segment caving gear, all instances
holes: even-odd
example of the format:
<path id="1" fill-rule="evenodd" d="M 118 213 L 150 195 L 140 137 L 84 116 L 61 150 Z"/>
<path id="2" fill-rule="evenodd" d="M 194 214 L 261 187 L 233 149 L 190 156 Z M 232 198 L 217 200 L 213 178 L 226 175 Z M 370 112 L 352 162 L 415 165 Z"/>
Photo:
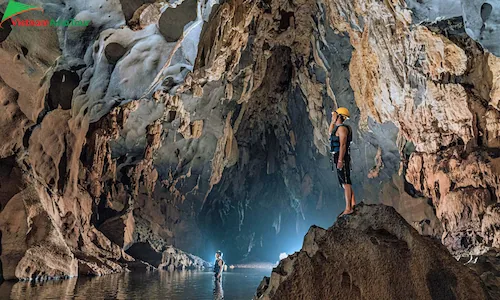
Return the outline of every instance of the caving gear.
<path id="1" fill-rule="evenodd" d="M 330 136 L 330 144 L 331 148 L 330 150 L 332 153 L 336 153 L 340 152 L 340 137 L 336 136 L 336 133 L 339 127 L 343 126 L 347 128 L 348 130 L 346 155 L 350 154 L 350 145 L 352 141 L 352 130 L 349 125 L 341 124 L 339 125 L 335 125 L 334 130 L 333 130 L 331 135 Z"/>
<path id="2" fill-rule="evenodd" d="M 350 146 L 352 142 L 352 130 L 350 126 L 343 124 L 335 125 L 335 126 L 330 137 L 331 155 L 332 171 L 336 170 L 339 182 L 342 188 L 346 184 L 352 184 L 350 176 L 351 166 L 350 150 Z M 337 169 L 337 164 L 339 159 L 341 143 L 340 145 L 340 137 L 336 135 L 337 129 L 342 126 L 346 127 L 348 131 L 347 140 L 346 151 L 344 155 L 343 162 L 343 169 Z"/>
<path id="3" fill-rule="evenodd" d="M 218 259 L 215 261 L 214 268 L 214 272 L 216 275 L 220 273 L 222 270 L 224 265 L 224 261 L 222 259 Z M 219 261 L 222 261 L 222 266 L 219 265 Z"/>
<path id="4" fill-rule="evenodd" d="M 348 109 L 344 107 L 341 107 L 336 110 L 336 113 L 343 116 L 347 118 L 350 118 L 350 114 Z"/>

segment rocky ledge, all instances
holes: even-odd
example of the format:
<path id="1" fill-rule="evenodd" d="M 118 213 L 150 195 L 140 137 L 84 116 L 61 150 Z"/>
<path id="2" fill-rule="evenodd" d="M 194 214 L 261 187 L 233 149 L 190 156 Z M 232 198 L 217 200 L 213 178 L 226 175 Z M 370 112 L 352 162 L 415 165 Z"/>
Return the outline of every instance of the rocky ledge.
<path id="1" fill-rule="evenodd" d="M 445 247 L 437 241 L 418 234 L 392 207 L 381 205 L 367 205 L 361 204 L 356 207 L 354 215 L 340 218 L 333 226 L 326 230 L 315 226 L 311 227 L 305 237 L 302 250 L 282 260 L 272 273 L 271 277 L 265 277 L 259 287 L 254 299 L 370 299 L 491 299 L 485 286 L 478 276 L 470 269 L 454 259 Z"/>

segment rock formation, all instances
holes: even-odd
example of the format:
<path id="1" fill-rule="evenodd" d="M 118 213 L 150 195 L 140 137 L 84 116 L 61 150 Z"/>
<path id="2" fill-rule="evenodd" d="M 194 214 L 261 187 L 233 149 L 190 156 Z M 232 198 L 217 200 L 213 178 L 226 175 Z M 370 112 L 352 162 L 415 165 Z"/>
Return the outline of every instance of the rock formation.
<path id="1" fill-rule="evenodd" d="M 60 17 L 92 21 L 84 32 L 75 27 L 46 28 L 41 35 L 25 28 L 9 26 L 9 31 L 2 31 L 0 83 L 0 100 L 6 108 L 0 118 L 2 143 L 0 152 L 2 181 L 0 214 L 2 278 L 43 279 L 89 274 L 100 275 L 123 271 L 127 268 L 144 268 L 148 265 L 136 261 L 124 251 L 135 243 L 156 243 L 155 248 L 161 257 L 163 251 L 173 251 L 168 246 L 169 229 L 161 209 L 148 201 L 158 177 L 157 172 L 152 165 L 153 153 L 159 146 L 161 124 L 154 119 L 155 115 L 140 128 L 124 126 L 128 119 L 143 122 L 135 116 L 130 116 L 132 111 L 146 112 L 165 105 L 157 102 L 140 107 L 140 100 L 114 107 L 122 100 L 139 99 L 157 75 L 162 78 L 171 78 L 166 62 L 178 70 L 177 83 L 192 67 L 196 53 L 196 41 L 213 3 L 196 3 L 189 13 L 194 14 L 196 21 L 188 26 L 182 38 L 167 41 L 161 34 L 171 34 L 163 27 L 158 29 L 155 24 L 139 23 L 133 29 L 123 28 L 125 21 L 119 1 L 100 2 L 96 1 L 83 5 L 78 0 L 58 4 L 47 1 L 42 4 L 45 12 L 28 12 L 24 16 L 35 19 Z M 138 137 L 137 129 L 146 135 L 144 148 L 139 159 L 126 155 L 120 160 L 112 153 L 111 142 L 118 139 L 121 131 L 126 136 Z M 201 259 L 189 255 L 190 262 L 180 259 L 176 266 L 200 264 Z M 177 11 L 179 3 L 161 5 L 162 12 L 168 9 Z M 146 235 L 156 227 L 155 238 Z M 193 129 L 199 128 L 199 122 L 193 121 Z M 154 226 L 148 223 L 157 220 Z"/>
<path id="2" fill-rule="evenodd" d="M 305 237 L 301 251 L 285 258 L 273 271 L 271 277 L 264 278 L 254 299 L 417 299 L 490 299 L 485 287 L 477 275 L 454 259 L 439 242 L 420 235 L 391 207 L 380 205 L 370 206 L 361 204 L 356 207 L 354 215 L 341 218 L 327 230 L 313 226 Z"/>
<path id="3" fill-rule="evenodd" d="M 144 247 L 153 252 L 149 263 L 156 267 L 166 263 L 162 256 L 170 246 L 203 256 L 207 249 L 221 248 L 234 261 L 276 260 L 288 240 L 300 240 L 312 223 L 327 227 L 342 208 L 342 192 L 329 165 L 327 127 L 331 110 L 341 105 L 350 109 L 353 116 L 349 122 L 354 130 L 352 177 L 357 198 L 393 205 L 419 232 L 439 239 L 459 259 L 496 253 L 500 239 L 498 229 L 500 100 L 499 1 L 426 1 L 302 0 L 217 1 L 213 0 L 55 1 L 37 1 L 45 10 L 23 13 L 18 18 L 43 19 L 59 18 L 91 21 L 87 27 L 32 28 L 6 25 L 0 32 L 0 103 L 5 109 L 0 112 L 0 258 L 5 279 L 118 273 L 142 260 L 133 249 Z M 4 13 L 7 1 L 0 1 L 0 12 Z"/>
<path id="4" fill-rule="evenodd" d="M 136 243 L 128 249 L 127 253 L 141 260 L 150 264 L 156 268 L 172 271 L 177 270 L 202 270 L 211 266 L 209 263 L 198 257 L 175 248 L 171 246 L 167 246 L 162 252 L 152 247 L 147 243 L 142 242 L 140 243 Z"/>
<path id="5" fill-rule="evenodd" d="M 181 251 L 172 247 L 168 247 L 163 253 L 162 258 L 162 262 L 160 266 L 161 268 L 170 270 L 201 269 L 209 268 L 211 265 L 207 262 L 195 256 Z"/>

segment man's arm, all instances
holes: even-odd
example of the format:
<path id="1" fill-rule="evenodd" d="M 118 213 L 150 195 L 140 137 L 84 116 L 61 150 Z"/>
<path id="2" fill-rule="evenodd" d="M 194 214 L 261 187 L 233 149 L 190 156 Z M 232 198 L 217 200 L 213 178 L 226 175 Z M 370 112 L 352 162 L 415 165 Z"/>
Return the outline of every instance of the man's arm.
<path id="1" fill-rule="evenodd" d="M 335 120 L 333 118 L 333 114 L 334 114 L 332 111 L 332 118 L 329 128 L 329 135 L 331 135 L 334 129 L 335 125 Z"/>
<path id="2" fill-rule="evenodd" d="M 219 277 L 220 277 L 223 270 L 223 265 L 222 260 L 219 260 L 218 264 L 219 266 L 219 271 L 217 275 Z"/>
<path id="3" fill-rule="evenodd" d="M 341 126 L 337 131 L 340 143 L 340 149 L 338 163 L 337 165 L 338 169 L 342 169 L 343 167 L 344 156 L 345 156 L 347 148 L 347 144 L 348 130 L 345 126 Z"/>
<path id="4" fill-rule="evenodd" d="M 331 123 L 330 122 L 329 131 L 329 135 L 331 135 L 334 129 L 335 123 L 334 125 L 333 119 Z"/>

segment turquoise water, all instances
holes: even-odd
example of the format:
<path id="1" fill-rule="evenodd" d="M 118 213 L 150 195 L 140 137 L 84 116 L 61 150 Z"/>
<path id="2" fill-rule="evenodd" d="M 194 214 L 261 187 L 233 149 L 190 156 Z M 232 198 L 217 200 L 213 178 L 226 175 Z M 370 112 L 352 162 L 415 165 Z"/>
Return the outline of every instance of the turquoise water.
<path id="1" fill-rule="evenodd" d="M 189 300 L 221 299 L 232 300 L 251 300 L 263 276 L 270 276 L 271 269 L 236 269 L 223 273 L 222 288 L 215 286 L 213 273 L 200 271 L 183 271 L 173 272 L 161 271 L 142 273 L 126 273 L 92 278 L 82 277 L 59 281 L 51 281 L 40 284 L 4 282 L 0 286 L 0 299 L 127 299 L 156 299 Z"/>

